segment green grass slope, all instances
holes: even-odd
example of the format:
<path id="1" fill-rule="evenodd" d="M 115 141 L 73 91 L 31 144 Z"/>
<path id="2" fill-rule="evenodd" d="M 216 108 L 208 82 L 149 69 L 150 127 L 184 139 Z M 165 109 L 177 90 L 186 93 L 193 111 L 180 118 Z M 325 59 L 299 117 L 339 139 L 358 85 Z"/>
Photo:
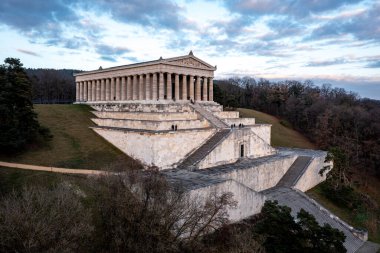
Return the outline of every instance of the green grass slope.
<path id="1" fill-rule="evenodd" d="M 272 124 L 271 138 L 272 146 L 293 147 L 297 148 L 316 149 L 316 146 L 312 143 L 304 136 L 291 128 L 286 126 L 281 123 L 280 119 L 265 113 L 260 112 L 255 110 L 239 108 L 237 109 L 242 117 L 251 117 L 256 118 L 256 123 L 268 124 Z"/>
<path id="2" fill-rule="evenodd" d="M 105 169 L 115 164 L 120 164 L 129 165 L 135 162 L 112 145 L 106 141 L 89 128 L 95 124 L 90 120 L 93 116 L 90 107 L 85 105 L 35 105 L 35 110 L 38 114 L 38 119 L 41 124 L 49 128 L 54 137 L 48 145 L 39 146 L 37 145 L 32 146 L 25 152 L 11 156 L 4 156 L 0 157 L 2 161 L 39 165 L 69 168 L 94 169 Z"/>

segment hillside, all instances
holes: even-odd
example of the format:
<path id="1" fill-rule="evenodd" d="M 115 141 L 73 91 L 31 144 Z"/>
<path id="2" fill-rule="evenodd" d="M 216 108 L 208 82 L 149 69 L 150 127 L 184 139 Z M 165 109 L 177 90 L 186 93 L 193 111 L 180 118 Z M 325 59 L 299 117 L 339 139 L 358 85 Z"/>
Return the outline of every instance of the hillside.
<path id="1" fill-rule="evenodd" d="M 38 120 L 44 126 L 48 127 L 54 136 L 49 145 L 37 145 L 31 146 L 27 152 L 17 154 L 11 157 L 7 156 L 0 157 L 0 160 L 4 161 L 38 165 L 71 168 L 94 169 L 105 169 L 118 163 L 122 163 L 126 166 L 133 164 L 134 160 L 130 158 L 117 149 L 99 136 L 93 131 L 88 128 L 94 125 L 90 119 L 93 115 L 90 111 L 90 107 L 85 105 L 35 105 L 35 110 L 38 114 Z"/>
<path id="2" fill-rule="evenodd" d="M 316 149 L 316 146 L 312 143 L 303 135 L 287 126 L 288 124 L 286 122 L 268 114 L 260 112 L 255 110 L 239 108 L 240 109 L 236 109 L 240 112 L 240 117 L 252 117 L 256 118 L 256 123 L 260 123 L 271 124 L 272 126 L 271 136 L 272 146 L 293 147 L 299 148 Z"/>

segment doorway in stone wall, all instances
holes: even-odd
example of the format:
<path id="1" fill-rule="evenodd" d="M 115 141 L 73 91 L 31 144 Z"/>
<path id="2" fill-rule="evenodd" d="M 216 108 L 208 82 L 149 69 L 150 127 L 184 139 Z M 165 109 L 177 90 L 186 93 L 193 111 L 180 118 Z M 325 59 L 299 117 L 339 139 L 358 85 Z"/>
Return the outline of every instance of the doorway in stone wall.
<path id="1" fill-rule="evenodd" d="M 240 144 L 240 157 L 244 157 L 244 144 Z"/>

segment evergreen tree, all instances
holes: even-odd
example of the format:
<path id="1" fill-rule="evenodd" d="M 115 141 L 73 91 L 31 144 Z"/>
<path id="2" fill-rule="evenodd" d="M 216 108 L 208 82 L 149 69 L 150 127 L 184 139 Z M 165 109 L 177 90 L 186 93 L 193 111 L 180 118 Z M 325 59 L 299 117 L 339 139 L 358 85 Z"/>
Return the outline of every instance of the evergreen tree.
<path id="1" fill-rule="evenodd" d="M 285 206 L 280 206 L 277 201 L 266 201 L 261 213 L 262 216 L 260 220 L 254 228 L 254 232 L 263 237 L 264 237 L 263 245 L 268 253 L 272 252 L 285 253 L 301 253 L 305 252 L 316 253 L 327 253 L 331 252 L 344 253 L 346 250 L 342 243 L 345 241 L 345 235 L 340 231 L 327 224 L 320 226 L 314 217 L 303 209 L 300 210 L 297 215 L 297 221 L 292 217 L 290 208 Z"/>
<path id="2" fill-rule="evenodd" d="M 0 65 L 0 153 L 8 153 L 20 150 L 25 147 L 25 145 L 31 142 L 37 138 L 40 133 L 45 136 L 49 135 L 47 128 L 42 128 L 37 120 L 37 116 L 33 109 L 33 105 L 31 100 L 32 96 L 32 88 L 31 83 L 19 59 L 11 58 L 6 58 L 3 65 Z"/>

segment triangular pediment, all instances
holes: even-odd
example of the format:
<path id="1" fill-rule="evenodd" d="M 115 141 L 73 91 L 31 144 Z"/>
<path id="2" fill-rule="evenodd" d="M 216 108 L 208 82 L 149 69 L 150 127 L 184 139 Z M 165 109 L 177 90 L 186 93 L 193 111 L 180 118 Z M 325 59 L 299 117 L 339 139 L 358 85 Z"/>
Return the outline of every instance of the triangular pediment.
<path id="1" fill-rule="evenodd" d="M 199 59 L 194 56 L 190 55 L 186 56 L 169 59 L 167 59 L 166 62 L 173 64 L 184 66 L 194 67 L 201 68 L 214 69 L 214 67 Z"/>

